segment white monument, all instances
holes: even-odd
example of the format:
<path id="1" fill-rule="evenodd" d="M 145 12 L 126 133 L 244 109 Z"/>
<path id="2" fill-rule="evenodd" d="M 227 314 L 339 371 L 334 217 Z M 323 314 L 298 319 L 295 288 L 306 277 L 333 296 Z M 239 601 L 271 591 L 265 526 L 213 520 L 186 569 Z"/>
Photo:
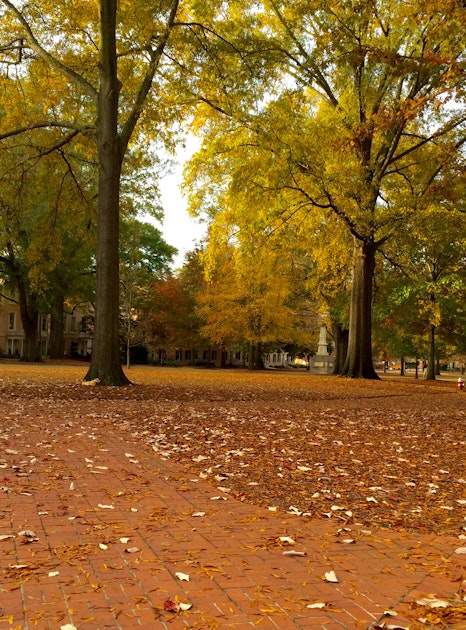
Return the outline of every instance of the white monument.
<path id="1" fill-rule="evenodd" d="M 329 374 L 333 372 L 334 364 L 334 358 L 329 355 L 328 348 L 326 327 L 323 324 L 320 328 L 320 332 L 318 346 L 317 354 L 310 358 L 309 371 L 316 374 Z"/>
<path id="2" fill-rule="evenodd" d="M 328 350 L 327 338 L 326 333 L 326 327 L 321 325 L 320 330 L 320 334 L 319 338 L 317 356 L 327 356 L 329 355 Z"/>

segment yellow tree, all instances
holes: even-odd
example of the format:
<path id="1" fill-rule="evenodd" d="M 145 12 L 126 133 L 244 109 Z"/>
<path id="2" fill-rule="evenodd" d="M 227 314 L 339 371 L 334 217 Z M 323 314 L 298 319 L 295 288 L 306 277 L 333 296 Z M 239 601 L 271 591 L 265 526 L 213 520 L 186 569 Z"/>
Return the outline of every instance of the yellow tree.
<path id="1" fill-rule="evenodd" d="M 328 213 L 336 217 L 354 241 L 351 292 L 349 344 L 343 374 L 352 377 L 377 378 L 372 361 L 371 339 L 372 321 L 372 295 L 377 252 L 413 212 L 417 212 L 448 163 L 459 166 L 453 176 L 459 178 L 463 144 L 466 140 L 464 86 L 464 30 L 466 15 L 463 5 L 453 0 L 418 1 L 407 3 L 379 0 L 369 2 L 332 0 L 299 0 L 291 4 L 280 0 L 264 0 L 252 8 L 239 0 L 229 6 L 239 28 L 255 24 L 248 41 L 250 57 L 262 57 L 266 83 L 256 77 L 254 96 L 239 94 L 237 100 L 222 91 L 211 98 L 211 113 L 204 107 L 199 114 L 202 121 L 209 118 L 204 149 L 196 159 L 191 172 L 203 176 L 196 183 L 192 177 L 194 205 L 216 211 L 216 192 L 207 182 L 254 194 L 287 194 L 290 209 L 299 208 L 304 212 Z M 421 178 L 418 166 L 421 162 L 426 166 Z"/>
<path id="2" fill-rule="evenodd" d="M 8 151 L 2 150 L 0 164 L 0 268 L 10 292 L 9 298 L 18 302 L 25 338 L 23 360 L 32 361 L 41 360 L 37 329 L 39 310 L 52 313 L 52 336 L 57 355 L 63 357 L 63 309 L 64 299 L 83 288 L 83 275 L 91 266 L 91 254 L 94 242 L 94 222 L 93 181 L 94 169 L 86 163 L 86 152 L 75 146 L 73 155 L 65 155 L 59 150 L 50 153 L 44 152 L 40 160 L 36 156 L 32 157 L 31 148 L 27 143 L 22 146 L 12 142 Z M 40 151 L 43 132 L 36 133 L 36 149 Z"/>
<path id="3" fill-rule="evenodd" d="M 236 207 L 234 213 L 226 209 L 215 217 L 215 221 L 210 227 L 210 238 L 203 257 L 207 281 L 197 297 L 199 314 L 204 323 L 202 334 L 218 344 L 236 343 L 248 346 L 250 367 L 256 369 L 262 367 L 262 351 L 265 344 L 276 345 L 294 343 L 308 347 L 312 340 L 312 333 L 306 318 L 307 297 L 303 291 L 303 264 L 297 252 L 293 252 L 296 234 L 291 234 L 292 226 L 288 225 L 289 243 L 275 239 L 272 232 L 262 229 L 259 211 L 253 221 L 247 213 L 239 214 Z M 234 217 L 236 224 L 229 223 Z"/>
<path id="4" fill-rule="evenodd" d="M 97 279 L 94 340 L 91 364 L 86 379 L 99 378 L 102 384 L 123 384 L 128 382 L 120 363 L 119 340 L 119 301 L 118 258 L 120 184 L 123 162 L 138 123 L 143 139 L 149 138 L 151 128 L 160 131 L 160 121 L 168 122 L 170 108 L 166 105 L 164 73 L 155 89 L 154 77 L 164 63 L 170 65 L 170 55 L 164 56 L 173 33 L 179 8 L 178 0 L 155 3 L 131 3 L 114 0 L 83 0 L 50 4 L 44 0 L 33 5 L 6 0 L 1 0 L 3 66 L 11 77 L 16 67 L 15 81 L 21 83 L 28 77 L 36 82 L 36 92 L 20 100 L 16 107 L 18 125 L 7 128 L 0 136 L 4 140 L 25 133 L 34 143 L 34 131 L 40 128 L 50 130 L 49 151 L 70 142 L 80 133 L 93 139 L 98 166 L 97 265 Z M 143 119 L 144 105 L 150 100 L 152 120 Z M 6 122 L 15 122 L 11 115 Z"/>

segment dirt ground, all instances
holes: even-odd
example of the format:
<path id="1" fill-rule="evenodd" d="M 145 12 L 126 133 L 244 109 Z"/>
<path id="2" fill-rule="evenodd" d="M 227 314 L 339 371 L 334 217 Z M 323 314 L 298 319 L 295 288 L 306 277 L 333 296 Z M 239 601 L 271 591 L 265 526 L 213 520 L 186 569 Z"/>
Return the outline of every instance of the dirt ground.
<path id="1" fill-rule="evenodd" d="M 10 439 L 8 427 L 19 421 L 49 428 L 68 420 L 73 427 L 81 418 L 108 419 L 154 449 L 154 456 L 169 459 L 236 498 L 277 511 L 300 513 L 316 519 L 333 519 L 342 523 L 401 530 L 459 535 L 466 532 L 466 391 L 458 393 L 454 379 L 430 382 L 409 377 L 383 376 L 380 381 L 351 380 L 292 371 L 252 373 L 240 370 L 213 370 L 182 368 L 135 367 L 127 372 L 134 385 L 120 388 L 85 387 L 80 384 L 87 368 L 81 364 L 48 363 L 38 366 L 4 360 L 0 362 L 0 388 L 2 411 L 0 438 L 6 448 Z M 2 481 L 0 452 L 0 487 Z"/>

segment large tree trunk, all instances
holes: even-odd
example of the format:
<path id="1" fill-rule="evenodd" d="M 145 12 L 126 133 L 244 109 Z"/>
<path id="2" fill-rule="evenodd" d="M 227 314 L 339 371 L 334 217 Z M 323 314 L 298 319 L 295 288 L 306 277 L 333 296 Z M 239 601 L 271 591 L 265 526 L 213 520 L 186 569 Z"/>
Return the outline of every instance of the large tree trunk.
<path id="1" fill-rule="evenodd" d="M 350 323 L 347 356 L 341 375 L 354 378 L 379 379 L 373 366 L 371 333 L 372 329 L 372 297 L 376 247 L 372 241 L 365 241 L 354 238 L 353 267 L 353 277 L 350 308 Z"/>
<path id="2" fill-rule="evenodd" d="M 250 344 L 249 359 L 248 369 L 253 370 L 260 370 L 264 369 L 264 364 L 262 356 L 262 343 L 256 344 Z"/>
<path id="3" fill-rule="evenodd" d="M 38 329 L 39 315 L 37 304 L 37 297 L 33 294 L 28 294 L 26 287 L 23 282 L 19 280 L 17 285 L 19 296 L 20 310 L 21 320 L 25 336 L 23 352 L 21 357 L 21 361 L 30 362 L 42 362 L 39 343 L 39 333 Z"/>
<path id="4" fill-rule="evenodd" d="M 339 375 L 342 374 L 346 359 L 348 347 L 349 331 L 343 328 L 341 324 L 332 324 L 332 332 L 335 344 L 335 362 L 333 372 L 333 374 Z"/>
<path id="5" fill-rule="evenodd" d="M 425 376 L 427 380 L 436 380 L 435 371 L 435 332 L 436 328 L 435 325 L 431 325 L 429 332 L 429 354 Z"/>
<path id="6" fill-rule="evenodd" d="M 121 385 L 129 383 L 121 366 L 119 335 L 119 194 L 122 158 L 118 130 L 118 116 L 120 84 L 117 77 L 116 34 L 116 14 L 117 0 L 100 0 L 101 39 L 99 73 L 100 71 L 100 88 L 98 106 L 97 136 L 99 163 L 99 177 L 97 265 L 97 275 L 95 317 L 95 328 L 90 367 L 85 379 L 90 380 L 98 378 L 103 385 Z"/>
<path id="7" fill-rule="evenodd" d="M 53 359 L 63 359 L 65 346 L 64 339 L 64 299 L 62 295 L 57 295 L 53 297 L 51 313 L 51 320 L 49 350 L 49 356 Z"/>
<path id="8" fill-rule="evenodd" d="M 222 368 L 226 368 L 227 358 L 227 351 L 224 345 L 222 343 L 221 352 L 221 360 L 220 367 Z"/>

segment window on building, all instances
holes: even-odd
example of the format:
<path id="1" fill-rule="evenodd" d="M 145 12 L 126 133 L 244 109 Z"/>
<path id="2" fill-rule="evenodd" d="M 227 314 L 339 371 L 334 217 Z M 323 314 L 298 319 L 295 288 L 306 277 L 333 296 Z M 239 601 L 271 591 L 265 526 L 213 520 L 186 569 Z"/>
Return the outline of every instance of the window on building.
<path id="1" fill-rule="evenodd" d="M 237 360 L 241 360 L 241 351 L 237 351 L 235 355 L 235 359 Z"/>
<path id="2" fill-rule="evenodd" d="M 214 349 L 211 353 L 211 359 L 212 361 L 216 361 L 217 359 L 217 351 L 215 350 Z"/>
<path id="3" fill-rule="evenodd" d="M 175 357 L 177 361 L 183 360 L 182 359 L 182 351 L 180 350 L 176 350 L 176 354 Z"/>
<path id="4" fill-rule="evenodd" d="M 16 330 L 16 313 L 12 312 L 10 313 L 9 314 L 9 318 L 8 329 L 14 331 L 12 330 Z"/>
<path id="5" fill-rule="evenodd" d="M 77 328 L 76 322 L 76 318 L 73 314 L 70 318 L 70 332 L 76 332 Z"/>
<path id="6" fill-rule="evenodd" d="M 186 350 L 185 353 L 185 360 L 191 360 L 191 356 L 192 356 L 191 350 Z"/>
<path id="7" fill-rule="evenodd" d="M 41 331 L 43 332 L 47 332 L 47 315 L 41 315 Z"/>

